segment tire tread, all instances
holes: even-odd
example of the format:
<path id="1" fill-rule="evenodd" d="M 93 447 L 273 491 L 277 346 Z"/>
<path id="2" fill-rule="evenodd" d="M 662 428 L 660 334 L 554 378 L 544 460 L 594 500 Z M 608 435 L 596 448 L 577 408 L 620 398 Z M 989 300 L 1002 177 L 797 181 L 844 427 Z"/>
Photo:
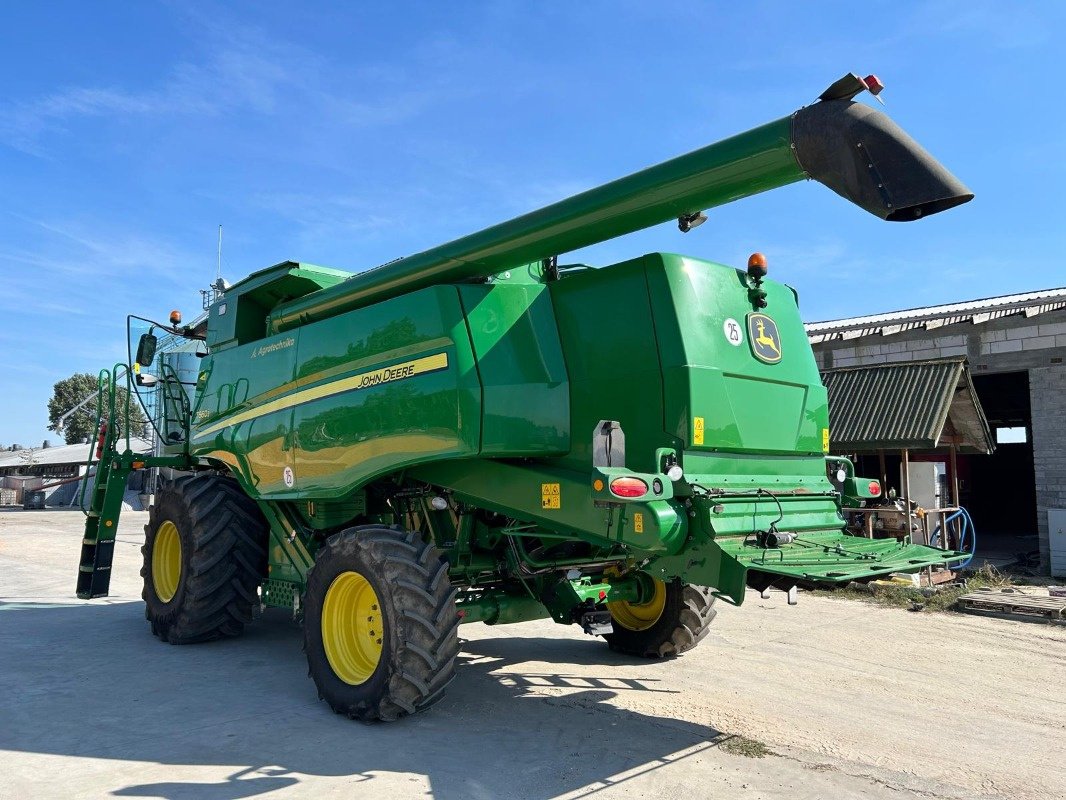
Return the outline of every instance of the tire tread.
<path id="1" fill-rule="evenodd" d="M 455 676 L 455 665 L 459 650 L 458 631 L 460 620 L 455 604 L 456 592 L 447 578 L 447 565 L 439 550 L 415 533 L 392 526 L 356 526 L 329 537 L 308 576 L 308 594 L 327 591 L 328 585 L 325 578 L 316 582 L 315 573 L 333 560 L 354 557 L 358 550 L 360 559 L 378 572 L 379 583 L 389 590 L 395 614 L 388 648 L 382 652 L 387 677 L 376 696 L 364 697 L 359 691 L 335 690 L 334 676 L 324 656 L 320 657 L 321 643 L 310 608 L 318 608 L 319 599 L 310 597 L 305 602 L 304 643 L 309 663 L 309 673 L 316 684 L 319 696 L 338 714 L 361 721 L 392 721 L 423 710 L 438 702 Z"/>
<path id="2" fill-rule="evenodd" d="M 145 526 L 146 542 L 142 547 L 144 587 L 142 593 L 153 634 L 172 644 L 186 644 L 238 636 L 252 620 L 254 607 L 258 602 L 258 587 L 265 578 L 267 526 L 257 506 L 231 477 L 201 473 L 181 476 L 162 485 L 149 511 L 149 523 Z M 191 541 L 191 553 L 184 559 L 182 580 L 175 607 L 169 608 L 156 597 L 151 584 L 151 544 L 162 515 L 163 504 L 185 509 L 189 525 L 182 549 Z"/>
<path id="3" fill-rule="evenodd" d="M 708 635 L 710 626 L 717 613 L 715 606 L 716 598 L 710 588 L 676 582 L 666 587 L 676 595 L 672 603 L 669 599 L 664 612 L 664 619 L 645 631 L 632 631 L 621 629 L 615 622 L 615 633 L 604 636 L 612 650 L 647 658 L 665 658 L 679 655 L 693 648 Z"/>

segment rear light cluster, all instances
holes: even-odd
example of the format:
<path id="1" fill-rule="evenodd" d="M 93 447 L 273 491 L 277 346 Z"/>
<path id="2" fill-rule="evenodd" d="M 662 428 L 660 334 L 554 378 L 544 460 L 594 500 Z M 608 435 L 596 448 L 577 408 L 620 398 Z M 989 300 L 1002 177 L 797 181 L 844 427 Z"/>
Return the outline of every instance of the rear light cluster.
<path id="1" fill-rule="evenodd" d="M 630 476 L 618 477 L 611 481 L 610 486 L 611 492 L 617 496 L 629 498 L 640 497 L 644 495 L 648 492 L 648 485 L 642 479 Z"/>
<path id="2" fill-rule="evenodd" d="M 875 496 L 879 496 L 881 492 L 881 487 L 879 481 L 870 481 L 868 488 L 871 495 Z"/>

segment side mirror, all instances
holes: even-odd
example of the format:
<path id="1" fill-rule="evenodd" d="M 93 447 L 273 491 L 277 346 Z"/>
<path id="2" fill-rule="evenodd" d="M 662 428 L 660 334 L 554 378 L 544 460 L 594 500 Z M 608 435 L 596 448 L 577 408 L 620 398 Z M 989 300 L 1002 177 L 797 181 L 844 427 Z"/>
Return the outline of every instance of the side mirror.
<path id="1" fill-rule="evenodd" d="M 153 333 L 145 333 L 140 337 L 136 355 L 136 362 L 142 366 L 150 366 L 153 362 L 156 351 L 158 339 Z"/>

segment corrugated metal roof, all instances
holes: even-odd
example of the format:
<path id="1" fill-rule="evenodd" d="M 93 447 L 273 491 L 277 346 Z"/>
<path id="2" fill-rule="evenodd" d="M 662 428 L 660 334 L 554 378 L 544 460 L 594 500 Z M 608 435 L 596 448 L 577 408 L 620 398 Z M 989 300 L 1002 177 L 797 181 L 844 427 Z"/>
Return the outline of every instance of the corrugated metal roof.
<path id="1" fill-rule="evenodd" d="M 828 392 L 832 452 L 843 453 L 904 449 L 927 450 L 955 443 L 961 452 L 991 453 L 994 447 L 989 427 L 974 390 L 964 358 L 827 370 L 822 377 Z"/>
<path id="2" fill-rule="evenodd" d="M 0 468 L 24 466 L 54 465 L 80 463 L 85 464 L 90 451 L 90 444 L 83 444 L 66 445 L 36 449 L 26 449 L 14 451 L 0 451 Z M 151 443 L 142 439 L 131 437 L 130 442 L 132 451 L 136 453 L 148 452 L 151 448 Z M 125 449 L 125 439 L 123 437 L 120 449 Z"/>
<path id="3" fill-rule="evenodd" d="M 849 339 L 878 334 L 889 335 L 913 329 L 931 329 L 963 322 L 979 324 L 995 319 L 1021 314 L 1028 318 L 1046 312 L 1066 308 L 1066 287 L 1033 292 L 1002 296 L 951 304 L 917 308 L 883 314 L 809 323 L 805 325 L 811 343 L 819 343 L 835 339 Z"/>

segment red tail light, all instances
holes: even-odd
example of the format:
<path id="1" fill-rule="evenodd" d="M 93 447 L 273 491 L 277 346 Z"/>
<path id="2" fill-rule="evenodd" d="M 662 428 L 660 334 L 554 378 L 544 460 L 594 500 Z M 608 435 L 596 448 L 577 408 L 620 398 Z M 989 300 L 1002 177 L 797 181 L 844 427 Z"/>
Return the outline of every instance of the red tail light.
<path id="1" fill-rule="evenodd" d="M 878 481 L 870 481 L 868 488 L 871 495 L 876 496 L 880 495 L 881 491 L 881 487 Z"/>
<path id="2" fill-rule="evenodd" d="M 648 485 L 641 479 L 634 477 L 620 477 L 612 480 L 610 486 L 611 492 L 617 496 L 630 498 L 644 496 L 648 491 Z"/>

